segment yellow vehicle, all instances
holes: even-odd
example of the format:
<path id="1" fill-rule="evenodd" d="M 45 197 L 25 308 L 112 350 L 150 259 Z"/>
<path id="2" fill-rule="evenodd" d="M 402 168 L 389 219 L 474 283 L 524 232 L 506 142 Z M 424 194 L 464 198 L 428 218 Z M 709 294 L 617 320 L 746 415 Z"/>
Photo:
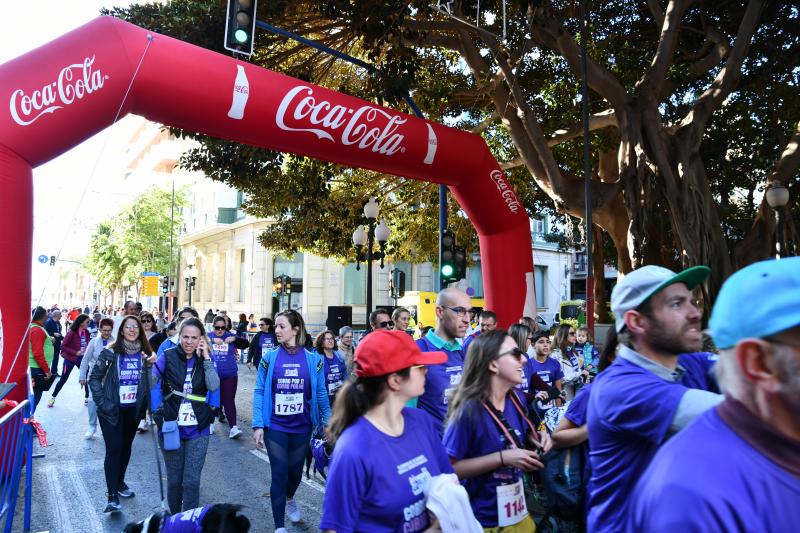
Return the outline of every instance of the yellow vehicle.
<path id="1" fill-rule="evenodd" d="M 435 302 L 437 293 L 428 291 L 407 291 L 404 296 L 398 299 L 398 305 L 408 308 L 417 325 L 421 322 L 422 326 L 435 326 L 436 321 L 435 312 Z M 483 309 L 484 305 L 484 298 L 471 298 L 473 308 L 478 308 Z"/>

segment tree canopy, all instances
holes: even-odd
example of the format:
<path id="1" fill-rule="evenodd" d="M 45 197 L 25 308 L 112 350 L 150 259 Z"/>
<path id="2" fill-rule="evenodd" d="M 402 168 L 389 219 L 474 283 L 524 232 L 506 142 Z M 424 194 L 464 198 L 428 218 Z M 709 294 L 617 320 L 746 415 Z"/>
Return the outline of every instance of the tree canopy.
<path id="1" fill-rule="evenodd" d="M 762 199 L 764 187 L 776 182 L 786 184 L 794 200 L 800 192 L 797 170 L 800 165 L 800 10 L 790 3 L 762 0 L 615 0 L 590 2 L 587 81 L 590 88 L 593 222 L 602 233 L 621 272 L 652 262 L 678 268 L 696 264 L 711 265 L 710 297 L 733 269 L 771 254 L 774 215 Z M 433 4 L 427 0 L 297 0 L 260 3 L 258 18 L 373 63 L 380 73 L 374 75 L 301 44 L 259 31 L 253 63 L 350 94 L 399 107 L 407 90 L 429 118 L 484 135 L 532 217 L 547 211 L 562 217 L 584 216 L 581 133 L 579 2 L 563 0 L 463 0 Z M 218 140 L 187 132 L 178 133 L 198 138 L 202 146 L 185 155 L 181 164 L 248 192 L 247 211 L 277 221 L 261 238 L 264 246 L 289 252 L 301 249 L 341 257 L 351 254 L 349 238 L 368 196 L 378 196 L 393 233 L 391 248 L 395 256 L 417 260 L 435 256 L 436 186 L 391 176 L 382 176 Z M 106 11 L 145 27 L 221 52 L 225 12 L 219 1 L 176 0 L 169 3 L 137 5 Z M 476 245 L 472 228 L 451 200 L 451 219 L 460 241 Z M 792 199 L 786 225 L 793 244 L 797 246 L 797 215 Z M 603 261 L 602 247 L 595 249 L 596 267 Z"/>

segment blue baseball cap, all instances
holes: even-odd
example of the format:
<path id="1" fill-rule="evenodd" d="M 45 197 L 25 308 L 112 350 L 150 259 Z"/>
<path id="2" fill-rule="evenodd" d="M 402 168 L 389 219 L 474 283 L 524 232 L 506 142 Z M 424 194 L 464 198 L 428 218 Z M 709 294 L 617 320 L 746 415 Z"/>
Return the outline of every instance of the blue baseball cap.
<path id="1" fill-rule="evenodd" d="M 717 347 L 722 349 L 731 348 L 744 338 L 763 338 L 800 325 L 800 256 L 782 259 L 762 261 L 750 265 L 736 272 L 725 281 L 715 302 L 709 323 L 711 335 Z"/>
<path id="2" fill-rule="evenodd" d="M 614 286 L 611 297 L 611 309 L 616 318 L 616 331 L 620 333 L 625 326 L 624 317 L 625 312 L 636 309 L 658 292 L 675 283 L 683 283 L 690 291 L 702 283 L 710 273 L 710 269 L 706 266 L 697 266 L 688 268 L 678 273 L 672 271 L 664 267 L 653 265 L 647 265 L 628 274 Z"/>

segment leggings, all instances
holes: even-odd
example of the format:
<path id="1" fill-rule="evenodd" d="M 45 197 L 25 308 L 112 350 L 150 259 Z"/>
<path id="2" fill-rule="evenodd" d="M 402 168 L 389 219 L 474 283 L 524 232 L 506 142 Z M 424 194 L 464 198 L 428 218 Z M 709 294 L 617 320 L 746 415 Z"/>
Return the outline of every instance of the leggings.
<path id="1" fill-rule="evenodd" d="M 172 451 L 164 450 L 162 441 L 162 449 L 167 475 L 168 492 L 167 497 L 171 514 L 199 507 L 199 491 L 201 475 L 205 460 L 209 442 L 209 435 L 204 436 L 188 440 L 181 439 L 181 445 L 179 449 Z"/>
<path id="2" fill-rule="evenodd" d="M 77 363 L 73 363 L 65 358 L 64 361 L 64 367 L 60 378 L 52 395 L 53 398 L 57 397 L 60 391 L 67 381 L 70 375 L 73 368 L 80 365 L 82 358 L 83 357 L 79 357 Z"/>
<path id="3" fill-rule="evenodd" d="M 105 443 L 105 453 L 104 468 L 108 494 L 116 494 L 119 488 L 123 484 L 127 468 L 131 455 L 132 443 L 136 434 L 137 420 L 137 408 L 120 408 L 117 422 L 114 426 L 103 416 L 99 417 L 100 426 Z"/>
<path id="4" fill-rule="evenodd" d="M 238 382 L 238 375 L 220 378 L 220 400 L 227 422 L 231 428 L 237 425 L 237 416 L 235 400 Z"/>
<path id="5" fill-rule="evenodd" d="M 270 487 L 270 495 L 272 511 L 276 530 L 285 526 L 285 508 L 287 498 L 292 499 L 301 481 L 303 467 L 311 436 L 311 432 L 299 434 L 270 429 L 265 431 L 266 445 L 271 467 L 272 480 Z"/>

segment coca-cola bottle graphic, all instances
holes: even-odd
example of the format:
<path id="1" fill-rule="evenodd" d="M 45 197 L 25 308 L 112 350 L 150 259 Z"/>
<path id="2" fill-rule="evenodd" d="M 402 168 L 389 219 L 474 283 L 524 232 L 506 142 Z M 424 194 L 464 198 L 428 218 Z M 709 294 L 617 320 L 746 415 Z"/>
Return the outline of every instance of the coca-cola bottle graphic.
<path id="1" fill-rule="evenodd" d="M 243 65 L 237 65 L 237 69 L 238 71 L 234 82 L 231 108 L 228 113 L 228 117 L 239 120 L 243 118 L 245 108 L 249 95 L 249 82 L 244 69 Z"/>

